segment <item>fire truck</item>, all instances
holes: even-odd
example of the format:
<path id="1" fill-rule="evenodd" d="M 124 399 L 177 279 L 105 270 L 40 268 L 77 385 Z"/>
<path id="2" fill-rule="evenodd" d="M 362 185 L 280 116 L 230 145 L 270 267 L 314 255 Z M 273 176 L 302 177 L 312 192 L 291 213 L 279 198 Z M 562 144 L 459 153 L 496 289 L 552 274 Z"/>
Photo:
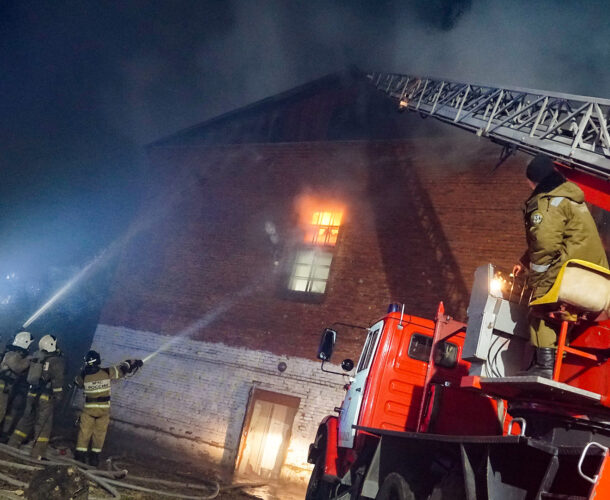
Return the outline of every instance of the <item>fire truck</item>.
<path id="1" fill-rule="evenodd" d="M 546 295 L 533 301 L 525 280 L 489 263 L 476 269 L 465 324 L 450 317 L 440 303 L 434 320 L 412 316 L 399 304 L 390 304 L 387 313 L 367 329 L 362 353 L 355 367 L 351 359 L 341 362 L 345 377 L 349 373 L 343 404 L 320 423 L 307 460 L 314 465 L 306 496 L 306 500 L 355 499 L 399 500 L 484 499 L 514 500 L 545 499 L 610 499 L 610 270 L 583 261 L 571 260 L 565 263 L 555 283 Z M 610 140 L 607 119 L 610 113 L 610 100 L 514 88 L 502 88 L 401 75 L 376 73 L 367 75 L 373 84 L 397 102 L 399 110 L 412 110 L 477 133 L 503 145 L 500 163 L 516 150 L 552 156 L 558 169 L 584 190 L 587 201 L 610 212 Z M 552 380 L 524 373 L 532 357 L 527 320 L 529 311 L 557 324 L 559 335 Z M 318 352 L 324 370 L 343 327 L 331 326 L 323 331 Z"/>

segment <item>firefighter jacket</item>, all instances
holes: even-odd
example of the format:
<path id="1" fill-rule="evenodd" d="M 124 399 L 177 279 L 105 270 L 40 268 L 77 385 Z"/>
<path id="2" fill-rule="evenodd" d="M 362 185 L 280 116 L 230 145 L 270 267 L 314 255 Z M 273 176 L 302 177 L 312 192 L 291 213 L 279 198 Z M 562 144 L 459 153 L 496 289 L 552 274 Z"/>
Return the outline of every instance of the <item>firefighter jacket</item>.
<path id="1" fill-rule="evenodd" d="M 546 186 L 540 184 L 526 202 L 524 210 L 524 218 L 528 248 L 521 260 L 529 268 L 528 283 L 534 290 L 532 297 L 534 299 L 543 296 L 553 284 L 563 263 L 570 259 L 580 259 L 608 268 L 608 261 L 594 221 L 584 200 L 584 192 L 575 184 L 568 181 L 561 182 L 561 176 L 558 181 Z"/>
<path id="2" fill-rule="evenodd" d="M 65 365 L 63 357 L 58 352 L 48 353 L 44 351 L 37 351 L 32 357 L 31 363 L 28 371 L 27 380 L 30 385 L 28 396 L 40 395 L 42 400 L 51 396 L 61 396 L 64 377 Z"/>
<path id="3" fill-rule="evenodd" d="M 100 369 L 93 373 L 87 373 L 84 371 L 75 378 L 75 385 L 83 388 L 85 397 L 84 411 L 92 410 L 97 414 L 109 412 L 110 408 L 111 381 L 122 378 L 130 371 L 130 364 L 125 361 L 117 365 Z"/>
<path id="4" fill-rule="evenodd" d="M 18 379 L 25 379 L 25 376 L 29 369 L 31 358 L 28 354 L 27 350 L 17 346 L 8 346 L 7 351 L 4 355 L 0 364 L 0 391 L 6 392 L 16 383 Z"/>

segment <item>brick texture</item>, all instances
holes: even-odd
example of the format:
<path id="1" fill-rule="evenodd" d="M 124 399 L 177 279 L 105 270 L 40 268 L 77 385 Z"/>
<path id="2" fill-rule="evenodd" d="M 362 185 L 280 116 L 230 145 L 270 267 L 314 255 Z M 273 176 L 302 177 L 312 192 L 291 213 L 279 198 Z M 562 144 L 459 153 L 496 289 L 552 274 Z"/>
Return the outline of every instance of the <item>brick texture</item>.
<path id="1" fill-rule="evenodd" d="M 337 321 L 368 326 L 385 312 L 389 302 L 403 302 L 408 313 L 432 318 L 440 300 L 445 301 L 447 312 L 463 320 L 475 268 L 490 261 L 508 268 L 519 258 L 524 246 L 521 206 L 529 191 L 523 177 L 524 158 L 516 155 L 492 173 L 500 148 L 462 132 L 439 138 L 370 142 L 362 141 L 156 147 L 150 149 L 149 195 L 123 249 L 115 278 L 93 344 L 114 361 L 130 356 L 146 356 L 170 338 L 176 341 L 144 367 L 143 372 L 119 387 L 112 405 L 115 422 L 167 440 L 168 445 L 183 446 L 192 454 L 204 453 L 227 466 L 234 463 L 249 390 L 253 386 L 301 398 L 283 474 L 306 476 L 305 448 L 315 435 L 316 423 L 342 400 L 341 378 L 323 374 L 314 360 L 321 329 Z M 296 200 L 305 193 L 344 204 L 346 208 L 324 301 L 314 303 L 285 295 L 286 276 L 300 240 Z M 363 331 L 341 327 L 334 362 L 359 355 Z M 274 223 L 281 241 L 274 245 L 265 231 L 266 222 Z M 289 369 L 282 375 L 276 370 L 279 360 L 287 361 Z"/>
<path id="2" fill-rule="evenodd" d="M 431 317 L 441 299 L 453 315 L 463 319 L 475 267 L 490 261 L 508 267 L 519 257 L 523 247 L 521 204 L 528 190 L 514 162 L 491 174 L 497 150 L 467 138 L 465 148 L 477 148 L 458 161 L 458 153 L 441 140 L 425 139 L 384 143 L 313 143 L 158 149 L 151 154 L 156 173 L 150 198 L 136 226 L 140 228 L 125 249 L 100 323 L 168 334 L 192 329 L 192 338 L 313 359 L 320 329 L 336 321 L 368 325 L 393 301 L 404 302 L 409 313 Z M 287 298 L 283 292 L 294 253 L 296 221 L 294 200 L 304 192 L 343 202 L 348 210 L 340 235 L 324 302 L 317 304 Z M 357 355 L 361 335 L 345 332 L 337 356 Z M 274 223 L 282 240 L 275 248 L 264 231 L 267 220 Z"/>

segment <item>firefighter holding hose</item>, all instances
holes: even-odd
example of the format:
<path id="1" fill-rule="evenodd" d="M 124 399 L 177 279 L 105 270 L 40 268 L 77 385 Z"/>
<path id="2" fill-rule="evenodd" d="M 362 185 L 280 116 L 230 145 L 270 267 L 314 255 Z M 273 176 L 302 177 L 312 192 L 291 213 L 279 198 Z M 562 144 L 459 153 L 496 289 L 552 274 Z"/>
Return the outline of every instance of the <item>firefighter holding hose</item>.
<path id="1" fill-rule="evenodd" d="M 99 352 L 91 350 L 86 354 L 84 368 L 75 379 L 75 385 L 84 389 L 85 399 L 84 407 L 80 416 L 80 423 L 74 459 L 87 463 L 92 466 L 98 466 L 100 456 L 105 439 L 110 418 L 110 405 L 111 381 L 119 379 L 138 370 L 143 364 L 142 360 L 126 360 L 116 365 L 104 368 L 100 367 L 101 361 Z"/>
<path id="2" fill-rule="evenodd" d="M 8 434 L 24 408 L 28 389 L 26 378 L 32 357 L 29 351 L 29 347 L 34 340 L 30 332 L 22 331 L 15 335 L 11 345 L 7 346 L 6 351 L 0 363 L 0 421 L 4 420 L 2 427 L 2 437 L 0 441 L 4 442 L 8 441 Z"/>
<path id="3" fill-rule="evenodd" d="M 34 432 L 33 440 L 34 442 L 31 454 L 34 458 L 42 459 L 45 455 L 52 429 L 53 421 L 53 412 L 56 401 L 61 397 L 63 383 L 65 363 L 57 347 L 57 338 L 52 335 L 44 335 L 38 343 L 38 350 L 32 357 L 27 376 L 27 381 L 29 388 L 27 395 L 25 410 L 8 442 L 9 446 L 18 447 L 28 438 L 33 428 Z"/>

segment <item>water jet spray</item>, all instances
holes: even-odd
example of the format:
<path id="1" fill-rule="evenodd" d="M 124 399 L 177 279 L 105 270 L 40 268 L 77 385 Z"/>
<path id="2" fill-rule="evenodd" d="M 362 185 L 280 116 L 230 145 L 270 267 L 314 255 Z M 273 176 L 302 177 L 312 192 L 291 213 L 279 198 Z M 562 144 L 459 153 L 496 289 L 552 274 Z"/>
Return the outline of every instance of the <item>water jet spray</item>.
<path id="1" fill-rule="evenodd" d="M 240 299 L 253 293 L 256 287 L 252 284 L 247 286 L 237 293 L 232 296 L 232 298 L 220 304 L 201 318 L 197 320 L 187 327 L 174 337 L 167 342 L 160 346 L 157 350 L 143 358 L 142 362 L 146 363 L 178 342 L 207 326 L 219 316 L 229 310 Z"/>
<path id="2" fill-rule="evenodd" d="M 95 265 L 109 260 L 117 254 L 119 249 L 133 238 L 137 234 L 149 227 L 152 222 L 152 216 L 140 221 L 133 225 L 127 231 L 124 235 L 113 242 L 64 285 L 44 304 L 22 325 L 24 329 L 28 327 L 63 296 L 75 285 L 80 282 Z"/>
<path id="3" fill-rule="evenodd" d="M 22 328 L 26 328 L 45 312 L 77 283 L 81 280 L 93 265 L 100 261 L 104 253 L 97 257 L 82 269 L 71 279 L 64 285 L 44 304 L 22 325 Z"/>

